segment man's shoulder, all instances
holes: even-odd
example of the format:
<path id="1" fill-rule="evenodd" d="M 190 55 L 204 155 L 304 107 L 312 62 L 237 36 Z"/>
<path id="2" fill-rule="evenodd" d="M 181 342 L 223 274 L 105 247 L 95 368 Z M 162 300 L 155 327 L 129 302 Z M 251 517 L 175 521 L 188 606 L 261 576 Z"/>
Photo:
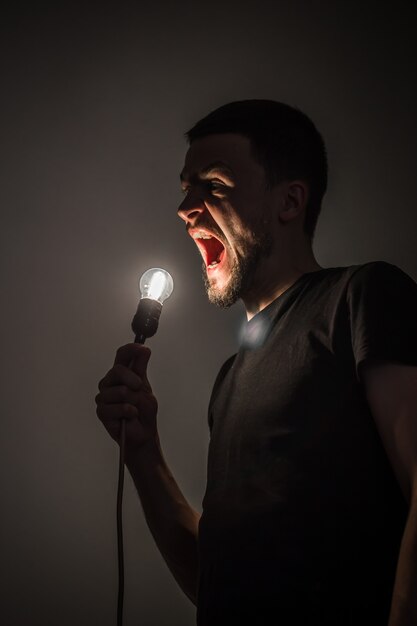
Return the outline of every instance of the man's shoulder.
<path id="1" fill-rule="evenodd" d="M 370 311 L 378 315 L 378 311 L 384 311 L 395 306 L 405 307 L 410 306 L 414 309 L 417 296 L 417 286 L 414 280 L 400 268 L 389 262 L 377 260 L 360 264 L 338 267 L 329 267 L 311 274 L 306 281 L 295 304 L 297 308 L 297 319 L 306 320 L 307 324 L 314 320 L 323 320 L 327 317 L 332 322 L 345 316 L 349 316 L 359 311 Z"/>
<path id="2" fill-rule="evenodd" d="M 388 262 L 381 260 L 375 260 L 359 264 L 354 264 L 343 266 L 328 267 L 318 271 L 318 275 L 322 272 L 326 275 L 333 275 L 338 278 L 345 277 L 349 279 L 358 274 L 362 276 L 365 276 L 376 273 L 381 273 L 401 271 L 398 267 Z"/>
<path id="3" fill-rule="evenodd" d="M 370 277 L 381 276 L 388 276 L 402 274 L 406 274 L 398 266 L 383 260 L 376 260 L 364 263 L 352 265 L 345 268 L 348 274 L 349 274 L 353 277 L 356 276 L 360 279 L 365 280 Z"/>
<path id="4" fill-rule="evenodd" d="M 397 328 L 404 324 L 415 330 L 417 317 L 417 284 L 411 276 L 394 264 L 384 261 L 373 261 L 358 265 L 354 265 L 343 268 L 339 268 L 338 277 L 333 280 L 333 285 L 327 284 L 329 306 L 340 311 L 340 304 L 347 313 L 351 324 L 361 327 L 366 328 L 368 333 L 375 332 L 375 327 L 391 328 L 391 332 L 398 332 Z M 326 310 L 326 300 L 320 299 Z M 324 288 L 320 295 L 326 294 Z"/>
<path id="5" fill-rule="evenodd" d="M 364 263 L 346 266 L 325 268 L 317 273 L 318 280 L 317 288 L 321 282 L 323 285 L 336 287 L 337 284 L 342 290 L 350 291 L 365 289 L 369 287 L 375 289 L 382 287 L 400 283 L 414 283 L 413 279 L 396 265 L 382 260 L 376 260 Z"/>
<path id="6" fill-rule="evenodd" d="M 404 290 L 414 290 L 416 284 L 412 277 L 396 265 L 388 262 L 379 260 L 352 266 L 346 268 L 349 277 L 348 284 L 348 289 L 349 293 L 368 291 L 374 292 L 378 291 L 388 294 L 400 293 Z"/>

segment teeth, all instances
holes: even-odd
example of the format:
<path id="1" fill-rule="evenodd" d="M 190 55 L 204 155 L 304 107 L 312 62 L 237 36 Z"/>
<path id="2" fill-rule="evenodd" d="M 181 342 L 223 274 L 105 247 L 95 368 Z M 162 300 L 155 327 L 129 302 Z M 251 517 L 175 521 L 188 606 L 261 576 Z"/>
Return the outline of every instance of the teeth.
<path id="1" fill-rule="evenodd" d="M 212 268 L 216 266 L 216 264 L 217 266 L 219 262 L 217 261 L 215 261 L 208 265 L 208 268 Z"/>
<path id="2" fill-rule="evenodd" d="M 210 235 L 202 234 L 198 234 L 193 237 L 196 239 L 211 239 L 212 237 Z"/>

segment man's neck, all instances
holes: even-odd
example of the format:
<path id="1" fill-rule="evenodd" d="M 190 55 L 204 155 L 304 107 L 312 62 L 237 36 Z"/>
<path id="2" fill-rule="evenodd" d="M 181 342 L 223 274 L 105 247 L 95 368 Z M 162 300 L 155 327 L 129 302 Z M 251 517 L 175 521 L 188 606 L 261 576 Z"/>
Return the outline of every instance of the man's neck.
<path id="1" fill-rule="evenodd" d="M 305 259 L 293 260 L 286 264 L 282 262 L 276 265 L 273 259 L 269 259 L 259 269 L 254 278 L 252 287 L 242 299 L 245 307 L 248 321 L 254 316 L 265 308 L 278 297 L 294 284 L 302 275 L 322 269 L 315 259 L 312 250 L 311 255 L 307 255 Z"/>

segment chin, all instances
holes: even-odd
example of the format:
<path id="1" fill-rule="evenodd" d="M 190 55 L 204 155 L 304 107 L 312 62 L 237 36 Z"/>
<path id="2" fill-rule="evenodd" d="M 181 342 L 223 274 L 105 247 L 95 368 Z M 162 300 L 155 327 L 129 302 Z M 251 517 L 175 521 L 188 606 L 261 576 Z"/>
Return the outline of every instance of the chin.
<path id="1" fill-rule="evenodd" d="M 208 298 L 210 303 L 214 304 L 222 308 L 227 308 L 233 305 L 240 297 L 241 278 L 238 270 L 234 268 L 224 276 L 225 271 L 222 267 L 222 275 L 220 275 L 220 271 L 218 271 L 219 276 L 215 276 L 213 272 L 208 271 L 204 264 L 203 266 L 203 277 Z"/>

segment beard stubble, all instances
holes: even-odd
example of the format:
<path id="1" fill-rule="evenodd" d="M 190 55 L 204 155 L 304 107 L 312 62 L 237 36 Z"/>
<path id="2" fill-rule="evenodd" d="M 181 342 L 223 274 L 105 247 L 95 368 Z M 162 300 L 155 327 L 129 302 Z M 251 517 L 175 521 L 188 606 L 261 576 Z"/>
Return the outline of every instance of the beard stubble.
<path id="1" fill-rule="evenodd" d="M 202 267 L 203 271 L 203 280 L 209 302 L 223 308 L 228 308 L 237 302 L 247 291 L 251 287 L 254 276 L 259 264 L 262 259 L 268 257 L 271 252 L 273 241 L 270 232 L 265 229 L 259 234 L 252 233 L 252 242 L 246 242 L 242 245 L 243 255 L 234 259 L 230 271 L 229 283 L 221 290 L 211 283 L 207 273 L 207 269 L 204 263 Z"/>

